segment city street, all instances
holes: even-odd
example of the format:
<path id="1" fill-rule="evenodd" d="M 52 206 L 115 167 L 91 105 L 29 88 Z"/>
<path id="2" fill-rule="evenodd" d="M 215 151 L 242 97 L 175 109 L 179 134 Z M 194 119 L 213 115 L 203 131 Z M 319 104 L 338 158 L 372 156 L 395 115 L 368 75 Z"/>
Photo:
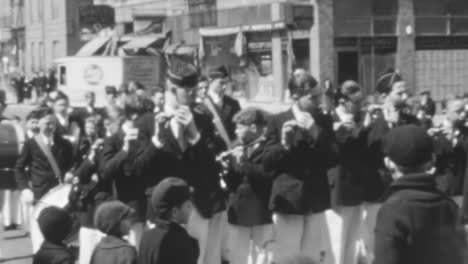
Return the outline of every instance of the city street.
<path id="1" fill-rule="evenodd" d="M 18 231 L 10 231 L 6 232 L 0 232 L 0 263 L 17 264 L 32 264 L 32 248 L 30 240 L 28 236 L 25 236 L 24 232 Z"/>

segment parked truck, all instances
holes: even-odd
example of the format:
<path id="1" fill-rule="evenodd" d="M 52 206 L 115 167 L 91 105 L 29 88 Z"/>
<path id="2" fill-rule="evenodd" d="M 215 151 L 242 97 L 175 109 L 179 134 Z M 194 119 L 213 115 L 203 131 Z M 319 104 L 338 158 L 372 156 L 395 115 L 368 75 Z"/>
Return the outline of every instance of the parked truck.
<path id="1" fill-rule="evenodd" d="M 84 94 L 88 91 L 94 91 L 96 94 L 96 105 L 101 106 L 105 105 L 105 86 L 115 86 L 118 90 L 122 85 L 126 85 L 132 81 L 137 81 L 144 85 L 146 89 L 152 89 L 157 86 L 163 85 L 166 66 L 164 58 L 157 56 L 130 56 L 126 57 L 110 56 L 102 56 L 82 57 L 75 56 L 59 58 L 55 61 L 58 77 L 58 89 L 66 93 L 69 97 L 72 106 L 83 106 L 85 102 Z"/>

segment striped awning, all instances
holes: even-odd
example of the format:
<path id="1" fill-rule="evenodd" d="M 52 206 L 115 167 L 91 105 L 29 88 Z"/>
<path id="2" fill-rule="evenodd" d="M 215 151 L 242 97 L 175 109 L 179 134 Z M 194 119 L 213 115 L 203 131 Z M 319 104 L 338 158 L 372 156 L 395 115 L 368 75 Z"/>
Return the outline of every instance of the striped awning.
<path id="1" fill-rule="evenodd" d="M 99 55 L 97 54 L 96 54 L 98 50 L 104 47 L 111 39 L 111 37 L 96 37 L 85 44 L 76 54 L 76 56 L 90 56 Z"/>

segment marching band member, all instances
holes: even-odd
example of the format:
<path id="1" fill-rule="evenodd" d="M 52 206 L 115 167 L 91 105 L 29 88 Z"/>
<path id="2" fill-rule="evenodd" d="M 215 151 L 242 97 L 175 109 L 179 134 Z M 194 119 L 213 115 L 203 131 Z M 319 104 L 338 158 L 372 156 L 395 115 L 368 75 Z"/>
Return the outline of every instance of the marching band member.
<path id="1" fill-rule="evenodd" d="M 144 178 L 140 176 L 140 172 L 145 171 L 141 168 L 147 166 L 144 162 L 150 160 L 144 157 L 148 153 L 144 150 L 151 144 L 147 139 L 139 137 L 140 129 L 136 127 L 135 122 L 144 110 L 142 105 L 136 96 L 132 95 L 125 98 L 124 105 L 123 117 L 116 117 L 116 122 L 119 126 L 118 131 L 109 137 L 105 139 L 102 152 L 102 158 L 101 177 L 106 180 L 112 180 L 115 184 L 116 198 L 132 208 L 135 212 L 135 219 L 130 231 L 129 238 L 131 244 L 138 248 L 142 233 L 144 229 L 146 210 L 145 183 Z"/>
<path id="2" fill-rule="evenodd" d="M 361 212 L 362 216 L 359 238 L 362 241 L 359 253 L 360 258 L 364 258 L 369 260 L 373 258 L 374 230 L 379 203 L 383 195 L 391 180 L 391 176 L 384 163 L 384 154 L 382 151 L 382 141 L 386 134 L 394 128 L 400 126 L 410 124 L 418 124 L 417 118 L 403 111 L 407 103 L 408 93 L 406 85 L 402 80 L 401 76 L 394 72 L 390 72 L 383 75 L 378 81 L 376 89 L 383 103 L 376 111 L 377 117 L 367 127 L 366 150 L 362 156 L 367 162 L 366 172 L 362 176 L 362 182 L 364 189 L 364 201 Z M 368 117 L 376 110 L 369 106 L 368 113 Z"/>
<path id="3" fill-rule="evenodd" d="M 168 73 L 168 82 L 166 98 L 166 112 L 156 116 L 153 140 L 153 157 L 150 168 L 144 170 L 153 173 L 148 175 L 147 187 L 154 186 L 166 177 L 173 176 L 182 178 L 190 185 L 194 187 L 194 194 L 193 198 L 195 207 L 189 221 L 188 226 L 189 233 L 198 240 L 200 247 L 200 253 L 199 264 L 221 263 L 221 241 L 225 231 L 226 215 L 223 211 L 225 207 L 225 198 L 220 186 L 219 179 L 220 166 L 215 162 L 215 156 L 219 151 L 219 141 L 215 136 L 212 118 L 208 115 L 203 107 L 195 103 L 196 89 L 198 78 L 196 67 L 175 59 L 170 66 Z"/>
<path id="4" fill-rule="evenodd" d="M 221 66 L 210 70 L 208 74 L 209 79 L 209 83 L 207 95 L 204 101 L 202 101 L 206 104 L 212 104 L 213 108 L 208 107 L 210 111 L 217 111 L 216 115 L 219 115 L 223 124 L 228 135 L 230 140 L 235 140 L 235 125 L 233 121 L 233 118 L 236 113 L 240 111 L 241 108 L 239 102 L 235 99 L 225 94 L 229 75 L 227 70 L 225 66 Z M 214 116 L 216 114 L 210 113 Z"/>
<path id="5" fill-rule="evenodd" d="M 333 212 L 336 213 L 335 223 L 331 224 L 332 240 L 333 249 L 335 253 L 336 263 L 352 263 L 352 260 L 356 253 L 355 251 L 358 234 L 361 206 L 363 199 L 364 188 L 361 177 L 366 172 L 367 160 L 358 153 L 365 153 L 366 141 L 365 127 L 363 123 L 365 113 L 362 112 L 363 95 L 361 87 L 354 81 L 345 81 L 340 88 L 339 97 L 339 104 L 334 112 L 334 130 L 339 149 L 338 162 L 337 166 L 329 171 L 329 175 L 332 180 L 332 204 Z"/>
<path id="6" fill-rule="evenodd" d="M 275 243 L 274 256 L 275 262 L 280 262 L 286 257 L 301 253 L 321 261 L 323 263 L 334 263 L 325 211 L 330 208 L 330 188 L 326 171 L 337 163 L 337 149 L 334 139 L 331 117 L 323 114 L 319 107 L 322 94 L 317 82 L 314 78 L 303 70 L 297 70 L 289 82 L 289 89 L 294 102 L 291 109 L 273 116 L 270 122 L 267 134 L 267 140 L 273 147 L 270 153 L 272 162 L 266 169 L 274 169 L 277 176 L 273 183 L 270 206 L 274 213 Z"/>
<path id="7" fill-rule="evenodd" d="M 61 182 L 71 182 L 73 176 L 67 172 L 70 170 L 74 163 L 73 154 L 73 150 L 71 143 L 56 134 L 56 120 L 53 111 L 48 108 L 43 108 L 38 110 L 39 126 L 39 134 L 33 138 L 26 140 L 24 146 L 16 164 L 15 173 L 16 180 L 19 188 L 22 192 L 23 199 L 36 202 Z M 36 220 L 32 218 L 31 236 L 34 252 L 38 251 L 42 238 L 38 229 Z M 25 169 L 29 167 L 29 174 Z M 31 179 L 31 188 L 28 184 Z"/>
<path id="8" fill-rule="evenodd" d="M 434 138 L 436 159 L 435 167 L 436 169 L 436 180 L 438 188 L 447 195 L 452 197 L 461 208 L 462 200 L 463 188 L 467 172 L 467 166 L 468 130 L 463 126 L 466 118 L 464 108 L 464 104 L 462 100 L 453 100 L 448 102 L 445 116 L 441 128 L 433 128 L 428 131 Z"/>
<path id="9" fill-rule="evenodd" d="M 73 194 L 78 197 L 72 197 L 74 209 L 78 211 L 80 215 L 80 219 L 81 227 L 79 233 L 80 246 L 79 257 L 80 264 L 89 264 L 93 250 L 102 237 L 102 235 L 94 226 L 93 222 L 95 210 L 98 204 L 112 198 L 112 184 L 101 179 L 101 175 L 100 171 L 103 139 L 98 137 L 97 127 L 94 117 L 90 116 L 85 121 L 85 134 L 82 140 L 81 149 L 80 153 L 84 154 L 83 160 L 74 172 L 77 182 L 74 187 L 78 189 Z"/>
<path id="10" fill-rule="evenodd" d="M 258 253 L 273 240 L 272 214 L 268 207 L 274 173 L 266 170 L 264 164 L 269 150 L 266 146 L 265 136 L 266 128 L 266 122 L 264 114 L 261 110 L 252 108 L 242 110 L 236 114 L 233 121 L 236 123 L 236 134 L 241 144 L 230 151 L 225 164 L 227 172 L 226 179 L 228 188 L 231 194 L 230 201 L 228 205 L 228 226 L 229 264 L 241 264 L 248 263 L 250 258 L 252 263 L 257 263 Z"/>

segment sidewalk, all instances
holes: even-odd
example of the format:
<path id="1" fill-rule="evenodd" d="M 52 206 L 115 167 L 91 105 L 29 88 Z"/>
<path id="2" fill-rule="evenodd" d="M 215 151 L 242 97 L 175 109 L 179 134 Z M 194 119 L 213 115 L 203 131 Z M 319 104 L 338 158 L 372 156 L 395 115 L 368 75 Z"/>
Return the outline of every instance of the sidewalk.
<path id="1" fill-rule="evenodd" d="M 6 232 L 0 231 L 0 263 L 15 264 L 32 264 L 32 247 L 31 242 L 29 236 L 24 236 L 24 232 L 18 231 L 10 231 Z"/>

